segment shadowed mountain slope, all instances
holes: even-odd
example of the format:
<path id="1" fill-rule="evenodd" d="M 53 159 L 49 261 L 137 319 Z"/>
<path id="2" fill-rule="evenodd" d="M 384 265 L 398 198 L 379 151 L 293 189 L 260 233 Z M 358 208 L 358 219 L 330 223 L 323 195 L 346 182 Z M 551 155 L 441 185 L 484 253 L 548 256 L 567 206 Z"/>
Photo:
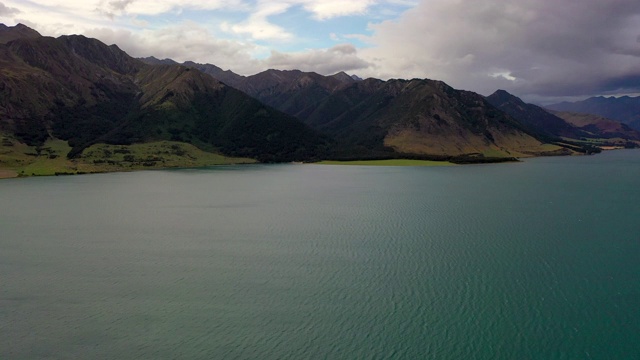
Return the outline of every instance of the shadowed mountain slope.
<path id="1" fill-rule="evenodd" d="M 607 139 L 613 139 L 618 138 L 623 140 L 640 141 L 640 131 L 633 129 L 627 125 L 615 120 L 608 119 L 601 116 L 590 114 L 555 111 L 549 110 L 555 115 L 589 133 L 593 136 L 598 136 Z"/>
<path id="2" fill-rule="evenodd" d="M 503 90 L 499 90 L 487 97 L 487 101 L 499 109 L 512 116 L 524 125 L 529 127 L 536 132 L 546 136 L 560 138 L 558 137 L 579 138 L 588 134 L 555 115 L 552 114 L 542 108 L 532 104 L 528 104 L 524 102 L 519 98 Z"/>
<path id="3" fill-rule="evenodd" d="M 546 106 L 550 110 L 570 112 L 592 114 L 597 115 L 624 123 L 637 130 L 640 130 L 640 97 L 632 97 L 628 96 L 616 97 L 604 97 L 600 96 L 590 98 L 583 101 L 573 102 L 564 102 Z"/>
<path id="4" fill-rule="evenodd" d="M 305 113 L 316 106 L 335 91 L 353 83 L 361 81 L 361 79 L 342 72 L 329 76 L 325 76 L 312 72 L 305 72 L 298 70 L 278 70 L 270 69 L 251 76 L 243 76 L 211 64 L 201 64 L 186 60 L 182 65 L 196 69 L 210 75 L 217 80 L 225 84 L 242 91 L 268 105 L 295 117 L 304 117 Z M 153 57 L 140 59 L 146 63 L 155 65 L 177 63 L 169 59 L 160 60 Z"/>
<path id="5" fill-rule="evenodd" d="M 357 81 L 346 74 L 340 73 L 330 76 L 325 76 L 312 72 L 304 72 L 297 70 L 284 71 L 278 70 L 268 70 L 258 74 L 246 77 L 243 82 L 238 88 L 243 91 L 265 103 L 293 116 L 304 118 L 309 109 L 314 107 L 336 91 Z"/>
<path id="6" fill-rule="evenodd" d="M 486 99 L 490 102 L 539 134 L 550 142 L 581 146 L 588 152 L 594 151 L 595 147 L 620 146 L 635 147 L 638 134 L 626 125 L 610 120 L 594 116 L 581 116 L 577 114 L 554 112 L 532 104 L 525 103 L 517 97 L 503 90 L 498 90 Z"/>
<path id="7" fill-rule="evenodd" d="M 120 144 L 170 139 L 192 143 L 202 148 L 217 150 L 229 155 L 257 158 L 264 161 L 285 161 L 309 159 L 318 154 L 327 141 L 296 119 L 267 106 L 195 69 L 179 65 L 152 66 L 129 56 L 114 45 L 108 46 L 94 39 L 73 35 L 56 38 L 25 36 L 16 38 L 0 45 L 0 131 L 13 134 L 20 140 L 33 145 L 41 144 L 48 138 L 66 139 L 72 147 L 69 157 L 78 156 L 87 146 L 102 142 Z"/>
<path id="8" fill-rule="evenodd" d="M 481 96 L 472 92 L 456 90 L 440 81 L 414 79 L 385 81 L 372 79 L 353 83 L 336 91 L 316 106 L 307 110 L 301 119 L 311 126 L 336 138 L 360 151 L 371 149 L 382 152 L 391 149 L 396 152 L 423 155 L 446 156 L 476 155 L 497 156 L 527 156 L 544 153 L 548 150 L 563 153 L 559 148 L 543 149 L 541 142 L 529 134 L 522 125 L 490 104 Z"/>
<path id="9" fill-rule="evenodd" d="M 187 61 L 182 64 L 184 65 L 196 69 L 211 76 L 217 80 L 237 89 L 241 89 L 243 84 L 245 80 L 245 77 L 237 74 L 229 70 L 224 70 L 214 65 L 210 64 L 199 64 L 191 61 Z"/>
<path id="10" fill-rule="evenodd" d="M 37 38 L 41 36 L 38 32 L 22 24 L 18 24 L 13 27 L 8 27 L 4 24 L 0 24 L 0 43 L 5 44 L 10 41 L 21 38 Z"/>
<path id="11" fill-rule="evenodd" d="M 425 79 L 401 80 L 360 79 L 345 73 L 325 76 L 313 72 L 270 70 L 246 77 L 209 64 L 186 63 L 182 65 L 154 58 L 134 59 L 114 45 L 108 46 L 97 40 L 75 35 L 53 38 L 40 36 L 26 30 L 5 27 L 0 34 L 12 33 L 11 39 L 0 47 L 0 133 L 9 134 L 29 145 L 40 145 L 48 139 L 60 139 L 68 142 L 70 159 L 80 156 L 85 149 L 101 143 L 124 145 L 164 140 L 190 143 L 202 149 L 238 157 L 248 157 L 265 161 L 295 161 L 328 158 L 380 158 L 405 157 L 483 161 L 494 158 L 507 159 L 526 156 L 571 154 L 575 151 L 589 152 L 585 146 L 556 141 L 552 137 L 587 133 L 536 107 L 534 118 L 545 116 L 544 126 L 535 126 L 533 119 L 507 115 L 479 94 L 454 89 L 443 82 Z M 534 111 L 518 99 L 509 97 L 507 102 Z"/>

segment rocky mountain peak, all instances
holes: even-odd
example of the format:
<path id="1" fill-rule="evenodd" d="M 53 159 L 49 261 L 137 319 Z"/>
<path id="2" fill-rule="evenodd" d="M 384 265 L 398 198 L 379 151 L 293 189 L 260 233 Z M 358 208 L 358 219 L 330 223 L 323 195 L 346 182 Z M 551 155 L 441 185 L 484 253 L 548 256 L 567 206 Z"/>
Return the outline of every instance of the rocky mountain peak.
<path id="1" fill-rule="evenodd" d="M 5 44 L 11 41 L 18 39 L 22 39 L 37 38 L 43 36 L 35 30 L 34 30 L 23 24 L 20 23 L 12 27 L 0 24 L 0 43 Z"/>
<path id="2" fill-rule="evenodd" d="M 354 78 L 343 71 L 340 72 L 330 76 L 346 84 L 352 83 L 358 81 L 354 79 Z"/>

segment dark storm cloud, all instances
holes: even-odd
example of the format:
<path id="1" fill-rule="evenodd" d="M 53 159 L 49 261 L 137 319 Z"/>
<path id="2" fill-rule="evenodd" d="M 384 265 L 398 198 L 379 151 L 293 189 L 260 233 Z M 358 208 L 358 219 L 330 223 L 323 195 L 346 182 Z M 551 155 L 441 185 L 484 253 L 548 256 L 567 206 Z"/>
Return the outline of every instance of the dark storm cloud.
<path id="1" fill-rule="evenodd" d="M 11 20 L 42 25 L 41 33 L 49 35 L 81 33 L 118 45 L 135 55 L 163 57 L 212 63 L 245 75 L 253 74 L 268 68 L 291 69 L 295 68 L 327 74 L 345 70 L 363 77 L 396 78 L 429 78 L 443 80 L 455 87 L 487 94 L 501 88 L 528 99 L 537 99 L 623 93 L 640 93 L 640 0 L 475 0 L 421 0 L 397 18 L 380 22 L 372 18 L 365 35 L 355 26 L 352 33 L 338 34 L 335 39 L 351 39 L 354 43 L 332 46 L 325 42 L 321 45 L 296 33 L 295 28 L 277 22 L 278 16 L 302 4 L 306 12 L 313 13 L 313 20 L 302 16 L 300 21 L 315 21 L 314 26 L 332 26 L 330 21 L 318 20 L 348 12 L 361 14 L 362 10 L 379 1 L 359 0 L 360 8 L 345 7 L 341 1 L 307 0 L 250 1 L 236 0 L 94 0 L 90 1 L 72 0 L 0 0 L 0 16 L 10 17 L 20 9 L 22 16 L 30 18 Z M 206 20 L 220 9 L 242 13 L 236 20 L 218 16 L 218 21 Z M 196 11 L 178 11 L 184 9 L 199 10 L 196 18 L 190 18 Z M 296 51 L 281 51 L 282 46 Z"/>
<path id="2" fill-rule="evenodd" d="M 640 0 L 597 1 L 593 0 L 568 0 L 557 2 L 542 0 L 503 1 L 489 0 L 471 2 L 446 0 L 425 0 L 417 7 L 409 11 L 398 21 L 372 25 L 375 34 L 368 40 L 376 47 L 366 51 L 365 55 L 378 57 L 378 63 L 392 66 L 379 66 L 381 77 L 406 72 L 410 76 L 431 77 L 444 80 L 456 87 L 469 89 L 487 94 L 498 88 L 504 88 L 521 95 L 552 96 L 588 95 L 619 90 L 623 92 L 640 90 L 640 83 L 636 82 L 640 74 Z"/>

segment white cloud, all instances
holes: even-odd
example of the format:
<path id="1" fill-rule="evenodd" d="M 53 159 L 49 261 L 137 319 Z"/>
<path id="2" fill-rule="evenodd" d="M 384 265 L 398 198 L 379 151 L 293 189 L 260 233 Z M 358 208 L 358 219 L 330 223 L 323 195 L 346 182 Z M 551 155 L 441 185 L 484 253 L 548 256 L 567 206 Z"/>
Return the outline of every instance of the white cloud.
<path id="1" fill-rule="evenodd" d="M 44 35 L 51 36 L 57 36 L 67 34 L 75 34 L 82 33 L 87 27 L 104 26 L 108 26 L 113 24 L 112 22 L 95 12 L 95 4 L 87 1 L 67 0 L 69 1 L 55 0 L 48 1 L 36 0 L 30 1 L 6 0 L 5 4 L 10 7 L 15 7 L 19 8 L 21 12 L 14 18 L 14 22 L 6 25 L 11 25 L 19 22 L 33 28 Z"/>
<path id="2" fill-rule="evenodd" d="M 317 49 L 294 53 L 281 53 L 274 50 L 270 57 L 263 62 L 268 66 L 266 67 L 285 70 L 296 69 L 304 71 L 313 71 L 325 75 L 334 74 L 341 71 L 351 71 L 364 69 L 373 65 L 358 56 L 358 51 L 352 44 L 341 44 L 327 49 Z"/>
<path id="3" fill-rule="evenodd" d="M 359 51 L 362 57 L 378 65 L 367 70 L 366 74 L 383 78 L 396 77 L 425 77 L 443 80 L 458 88 L 468 89 L 487 94 L 498 88 L 505 88 L 518 94 L 544 94 L 556 96 L 582 93 L 586 95 L 630 87 L 638 89 L 640 74 L 640 49 L 636 40 L 640 32 L 640 3 L 636 0 L 567 0 L 560 2 L 525 0 L 515 2 L 500 0 L 481 0 L 472 2 L 457 0 L 424 0 L 415 8 L 407 11 L 399 19 L 370 25 L 374 33 L 367 40 L 372 47 Z"/>
<path id="4" fill-rule="evenodd" d="M 207 29 L 195 23 L 187 22 L 175 26 L 154 30 L 147 29 L 137 32 L 122 29 L 118 30 L 113 30 L 109 28 L 95 28 L 87 31 L 85 35 L 97 38 L 108 44 L 116 44 L 122 49 L 134 57 L 141 57 L 154 56 L 158 58 L 170 58 L 179 62 L 190 60 L 205 63 L 214 64 L 224 69 L 231 69 L 236 72 L 244 74 L 248 73 L 253 74 L 261 69 L 259 61 L 254 59 L 254 52 L 263 50 L 254 45 L 219 39 L 215 38 Z"/>
<path id="5" fill-rule="evenodd" d="M 291 3 L 281 2 L 265 2 L 260 3 L 257 9 L 251 14 L 247 20 L 241 23 L 233 25 L 227 24 L 223 24 L 223 29 L 238 34 L 248 34 L 252 38 L 258 40 L 285 40 L 290 39 L 294 36 L 281 27 L 273 24 L 268 21 L 268 17 L 286 12 L 291 7 Z"/>
<path id="6" fill-rule="evenodd" d="M 272 67 L 283 69 L 296 68 L 328 74 L 343 70 L 355 72 L 359 75 L 383 78 L 428 78 L 444 80 L 453 86 L 488 94 L 498 88 L 533 97 L 640 91 L 640 2 L 636 0 L 565 0 L 558 2 L 543 0 L 479 0 L 471 2 L 460 0 L 189 0 L 0 0 L 0 16 L 25 23 L 45 35 L 84 34 L 117 44 L 135 56 L 154 56 L 211 63 L 244 74 L 251 74 Z M 329 19 L 365 14 L 371 21 L 367 29 L 328 29 L 316 36 L 324 45 L 307 44 L 294 30 L 301 22 L 313 22 L 313 29 L 322 29 L 323 24 L 337 24 Z M 327 48 L 332 43 L 352 40 L 368 46 L 358 49 L 350 44 Z M 278 49 L 292 49 L 301 44 L 308 49 L 287 52 Z M 219 10 L 231 15 L 222 22 Z M 282 19 L 298 23 L 290 29 Z M 187 20 L 195 12 L 199 22 Z M 393 19 L 380 22 L 379 17 L 385 17 Z"/>
<path id="7" fill-rule="evenodd" d="M 289 53 L 284 53 L 247 43 L 217 39 L 205 28 L 195 23 L 188 22 L 179 25 L 157 30 L 148 29 L 138 32 L 133 32 L 129 30 L 113 30 L 109 28 L 95 28 L 87 31 L 85 35 L 97 38 L 108 44 L 116 44 L 132 56 L 137 57 L 154 56 L 161 59 L 169 58 L 179 62 L 190 60 L 202 63 L 210 63 L 225 69 L 229 69 L 242 75 L 252 75 L 270 68 L 285 70 L 297 69 L 305 71 L 312 71 L 327 75 L 334 74 L 341 71 L 356 71 L 368 68 L 373 65 L 360 57 L 356 48 L 350 44 L 340 44 L 327 49 L 311 49 L 304 51 Z M 257 59 L 255 54 L 266 53 L 270 55 L 262 59 Z"/>
<path id="8" fill-rule="evenodd" d="M 20 10 L 16 8 L 10 7 L 5 6 L 4 3 L 0 2 L 0 16 L 9 16 L 14 15 L 20 13 Z"/>
<path id="9" fill-rule="evenodd" d="M 285 41 L 294 39 L 295 35 L 286 29 L 271 22 L 270 17 L 284 13 L 300 6 L 305 10 L 310 13 L 315 20 L 321 21 L 344 16 L 362 15 L 366 13 L 370 6 L 374 4 L 374 0 L 352 0 L 350 1 L 338 0 L 258 0 L 247 19 L 237 24 L 225 23 L 221 26 L 223 30 L 238 35 L 246 35 L 255 40 L 266 40 Z"/>
<path id="10" fill-rule="evenodd" d="M 177 13 L 184 9 L 209 11 L 223 9 L 229 9 L 244 10 L 248 9 L 246 4 L 241 0 L 210 0 L 206 1 L 186 0 L 100 0 L 95 8 L 100 12 L 104 14 L 109 14 L 112 16 L 127 15 L 149 15 L 153 16 L 170 13 Z"/>
<path id="11" fill-rule="evenodd" d="M 340 0 L 327 0 L 319 1 L 305 1 L 304 8 L 312 13 L 316 19 L 324 20 L 336 17 L 352 15 L 360 15 L 365 14 L 369 7 L 374 4 L 374 0 L 352 0 L 348 1 Z"/>

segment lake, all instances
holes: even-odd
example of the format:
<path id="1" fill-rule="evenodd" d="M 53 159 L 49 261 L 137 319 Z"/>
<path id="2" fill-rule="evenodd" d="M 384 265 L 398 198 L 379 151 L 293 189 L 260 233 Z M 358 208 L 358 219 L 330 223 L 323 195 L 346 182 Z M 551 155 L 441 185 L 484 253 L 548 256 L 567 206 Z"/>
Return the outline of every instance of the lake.
<path id="1" fill-rule="evenodd" d="M 529 159 L 521 163 L 443 167 L 385 167 L 318 165 L 253 165 L 192 169 L 0 180 L 0 359 L 570 359 L 640 359 L 640 151 L 620 150 L 594 156 Z"/>

